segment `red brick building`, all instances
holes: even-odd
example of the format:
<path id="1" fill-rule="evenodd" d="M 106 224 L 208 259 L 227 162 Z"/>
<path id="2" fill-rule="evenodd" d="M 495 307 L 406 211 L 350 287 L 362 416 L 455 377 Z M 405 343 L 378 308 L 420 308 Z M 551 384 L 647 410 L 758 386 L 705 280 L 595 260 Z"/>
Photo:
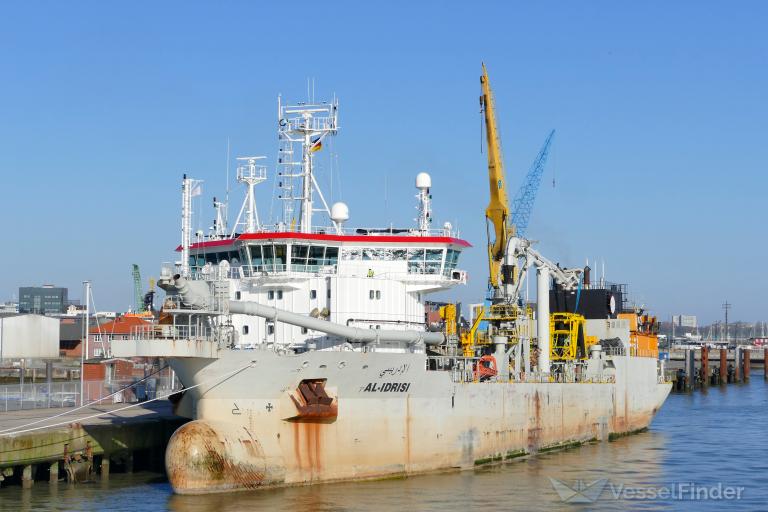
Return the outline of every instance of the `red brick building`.
<path id="1" fill-rule="evenodd" d="M 146 320 L 135 316 L 125 315 L 103 324 L 94 326 L 89 329 L 89 338 L 87 359 L 105 357 L 109 352 L 110 342 L 114 340 L 127 340 L 137 329 L 151 324 Z"/>

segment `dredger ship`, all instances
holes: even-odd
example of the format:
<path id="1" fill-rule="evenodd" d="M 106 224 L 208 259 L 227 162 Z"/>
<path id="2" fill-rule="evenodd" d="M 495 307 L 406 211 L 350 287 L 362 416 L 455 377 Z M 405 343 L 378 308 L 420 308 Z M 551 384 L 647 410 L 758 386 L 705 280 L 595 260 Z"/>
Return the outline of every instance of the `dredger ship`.
<path id="1" fill-rule="evenodd" d="M 658 360 L 654 318 L 626 307 L 624 288 L 591 281 L 588 268 L 561 268 L 536 251 L 512 223 L 488 77 L 483 66 L 481 102 L 485 120 L 491 201 L 487 209 L 490 300 L 472 309 L 466 323 L 457 304 L 443 304 L 437 329 L 425 320 L 429 295 L 466 283 L 467 275 L 459 266 L 460 255 L 471 246 L 447 223 L 435 230 L 432 225 L 431 177 L 423 172 L 416 176 L 418 218 L 411 228 L 348 229 L 349 209 L 343 202 L 328 206 L 314 175 L 316 153 L 338 130 L 338 102 L 282 104 L 278 108 L 279 156 L 277 186 L 284 203 L 282 222 L 267 227 L 259 219 L 254 188 L 266 179 L 266 168 L 257 156 L 241 158 L 237 176 L 247 191 L 236 222 L 229 228 L 224 203 L 214 200 L 216 219 L 209 234 L 191 233 L 192 198 L 199 194 L 199 182 L 185 175 L 182 184 L 182 224 L 181 261 L 164 267 L 158 283 L 167 293 L 160 322 L 137 328 L 129 340 L 112 342 L 112 355 L 166 357 L 185 389 L 176 402 L 178 413 L 192 419 L 173 434 L 166 451 L 166 470 L 174 491 L 185 495 L 334 481 L 378 478 L 476 466 L 646 428 L 671 390 Z M 537 303 L 526 302 L 521 292 L 527 279 L 536 284 Z"/>

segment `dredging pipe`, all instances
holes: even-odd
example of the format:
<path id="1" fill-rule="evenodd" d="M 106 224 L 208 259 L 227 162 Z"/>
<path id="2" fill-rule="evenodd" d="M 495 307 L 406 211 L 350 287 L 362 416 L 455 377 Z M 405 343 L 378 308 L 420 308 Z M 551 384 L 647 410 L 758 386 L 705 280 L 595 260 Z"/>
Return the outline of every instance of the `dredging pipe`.
<path id="1" fill-rule="evenodd" d="M 228 300 L 229 313 L 252 315 L 268 319 L 322 332 L 357 342 L 374 342 L 379 341 L 415 344 L 423 342 L 428 345 L 438 345 L 446 341 L 444 333 L 406 330 L 365 329 L 347 326 L 275 308 L 254 302 Z M 203 309 L 213 302 L 207 286 L 193 286 L 200 282 L 190 281 L 177 274 L 172 279 L 162 280 L 157 284 L 166 291 L 175 290 L 179 295 L 184 305 Z"/>

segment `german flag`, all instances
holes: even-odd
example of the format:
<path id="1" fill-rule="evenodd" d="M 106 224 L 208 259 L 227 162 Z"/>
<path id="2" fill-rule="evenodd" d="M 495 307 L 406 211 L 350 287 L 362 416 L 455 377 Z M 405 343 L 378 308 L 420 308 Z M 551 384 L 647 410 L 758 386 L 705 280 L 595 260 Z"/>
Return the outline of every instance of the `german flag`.
<path id="1" fill-rule="evenodd" d="M 322 149 L 322 141 L 320 137 L 319 137 L 312 141 L 312 145 L 310 147 L 311 152 L 316 152 Z"/>

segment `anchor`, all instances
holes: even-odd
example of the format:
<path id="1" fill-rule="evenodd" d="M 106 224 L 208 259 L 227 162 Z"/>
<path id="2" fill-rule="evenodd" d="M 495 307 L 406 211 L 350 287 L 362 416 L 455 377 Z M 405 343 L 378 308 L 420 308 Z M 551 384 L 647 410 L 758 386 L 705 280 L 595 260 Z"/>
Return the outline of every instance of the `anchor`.
<path id="1" fill-rule="evenodd" d="M 293 420 L 300 420 L 333 419 L 337 418 L 338 408 L 336 402 L 325 391 L 325 379 L 305 379 L 300 382 L 297 389 L 299 397 L 298 399 L 293 395 L 290 396 L 299 414 L 286 419 Z"/>

